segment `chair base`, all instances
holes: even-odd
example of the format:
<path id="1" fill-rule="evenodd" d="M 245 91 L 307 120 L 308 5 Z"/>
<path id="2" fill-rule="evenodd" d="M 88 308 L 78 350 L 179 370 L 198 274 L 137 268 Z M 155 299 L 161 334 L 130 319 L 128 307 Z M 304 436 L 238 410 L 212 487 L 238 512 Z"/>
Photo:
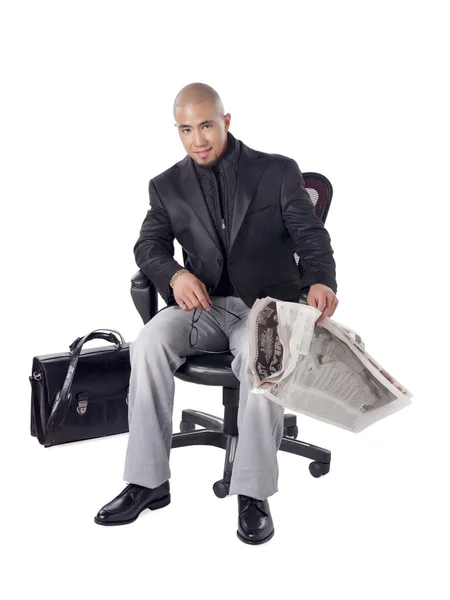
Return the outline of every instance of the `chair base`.
<path id="1" fill-rule="evenodd" d="M 174 433 L 172 437 L 172 448 L 194 445 L 211 445 L 226 450 L 223 478 L 214 484 L 213 489 L 216 496 L 223 498 L 228 496 L 235 452 L 238 440 L 237 429 L 237 403 L 224 402 L 225 408 L 225 419 L 199 411 L 189 409 L 183 410 L 179 433 Z M 317 478 L 328 473 L 330 469 L 331 454 L 329 450 L 295 439 L 298 432 L 296 421 L 296 415 L 287 413 L 284 417 L 284 433 L 279 450 L 307 458 L 312 459 L 309 468 L 311 475 Z M 197 431 L 194 426 L 201 426 Z"/>

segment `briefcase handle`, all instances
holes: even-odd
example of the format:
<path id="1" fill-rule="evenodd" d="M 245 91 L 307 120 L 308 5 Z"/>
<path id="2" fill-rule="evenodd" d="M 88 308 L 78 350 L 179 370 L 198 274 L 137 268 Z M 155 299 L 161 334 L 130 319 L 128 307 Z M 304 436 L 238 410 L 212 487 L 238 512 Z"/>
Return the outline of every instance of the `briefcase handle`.
<path id="1" fill-rule="evenodd" d="M 125 341 L 123 337 L 117 330 L 111 329 L 97 329 L 84 336 L 81 336 L 75 339 L 69 347 L 70 352 L 73 352 L 74 347 L 82 340 L 81 345 L 93 339 L 103 339 L 112 343 L 113 343 L 120 349 L 121 345 L 125 345 Z M 117 333 L 121 341 L 113 334 Z M 107 332 L 109 333 L 102 333 Z"/>
<path id="2" fill-rule="evenodd" d="M 57 393 L 47 424 L 47 431 L 52 432 L 62 425 L 67 415 L 70 405 L 72 397 L 70 391 L 81 351 L 84 344 L 93 339 L 103 339 L 111 342 L 115 344 L 119 351 L 125 343 L 124 337 L 118 331 L 111 329 L 97 329 L 84 336 L 77 338 L 70 346 L 70 351 L 72 355 L 64 382 L 61 390 Z M 113 333 L 117 333 L 120 338 L 120 340 Z"/>

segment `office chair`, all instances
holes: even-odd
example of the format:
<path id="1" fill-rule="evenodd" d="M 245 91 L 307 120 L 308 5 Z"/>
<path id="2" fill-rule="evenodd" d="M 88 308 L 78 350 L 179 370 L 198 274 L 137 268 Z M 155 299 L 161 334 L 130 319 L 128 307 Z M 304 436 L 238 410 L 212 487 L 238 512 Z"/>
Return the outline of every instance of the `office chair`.
<path id="1" fill-rule="evenodd" d="M 225 464 L 222 478 L 213 484 L 213 490 L 217 497 L 224 498 L 229 492 L 234 457 L 238 439 L 238 430 L 237 421 L 240 383 L 231 369 L 231 364 L 234 358 L 233 353 L 209 354 L 189 356 L 174 374 L 177 378 L 187 382 L 211 386 L 221 386 L 223 390 L 222 400 L 224 407 L 224 419 L 210 414 L 190 409 L 183 410 L 180 425 L 180 432 L 173 432 L 171 448 L 195 445 L 210 445 L 225 449 Z M 330 469 L 331 451 L 297 440 L 298 430 L 295 414 L 284 414 L 284 432 L 279 450 L 312 459 L 309 468 L 311 475 L 317 478 L 328 473 Z M 131 293 L 134 304 L 145 324 L 158 312 L 158 297 L 156 288 L 140 269 L 132 278 Z M 325 224 L 333 193 L 331 183 L 321 174 L 311 172 L 303 174 L 306 188 L 315 207 L 315 212 Z M 301 276 L 305 274 L 300 258 L 294 254 Z"/>

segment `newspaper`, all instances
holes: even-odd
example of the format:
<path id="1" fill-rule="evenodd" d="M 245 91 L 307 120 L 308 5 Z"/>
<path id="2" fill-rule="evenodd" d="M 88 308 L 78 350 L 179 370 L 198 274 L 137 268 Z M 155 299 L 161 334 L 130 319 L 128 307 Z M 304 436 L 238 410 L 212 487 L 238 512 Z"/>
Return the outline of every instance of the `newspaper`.
<path id="1" fill-rule="evenodd" d="M 321 313 L 318 309 L 303 303 L 281 301 L 271 297 L 255 300 L 248 317 L 249 349 L 248 378 L 253 392 L 260 393 L 284 407 L 356 433 L 385 417 L 411 404 L 412 394 L 386 371 L 366 350 L 359 333 L 327 317 L 319 327 L 315 324 Z"/>

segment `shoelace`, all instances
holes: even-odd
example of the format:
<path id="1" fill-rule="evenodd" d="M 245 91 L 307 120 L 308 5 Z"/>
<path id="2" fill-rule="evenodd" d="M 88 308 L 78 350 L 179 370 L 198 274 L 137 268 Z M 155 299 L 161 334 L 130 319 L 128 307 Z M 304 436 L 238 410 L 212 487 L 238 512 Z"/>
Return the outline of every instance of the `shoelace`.
<path id="1" fill-rule="evenodd" d="M 140 491 L 142 488 L 143 487 L 136 484 L 128 484 L 127 489 L 127 491 L 134 501 L 136 500 L 137 495 Z"/>
<path id="2" fill-rule="evenodd" d="M 261 501 L 252 497 L 247 496 L 243 495 L 242 494 L 242 498 L 248 501 L 252 502 L 256 504 L 260 502 L 262 502 Z"/>
<path id="3" fill-rule="evenodd" d="M 267 514 L 261 505 L 260 505 L 263 501 L 248 496 L 242 495 L 240 496 L 244 499 L 245 499 L 247 505 L 246 506 L 242 512 L 246 512 L 252 505 L 255 505 L 258 509 L 261 512 L 265 515 L 268 516 Z"/>

